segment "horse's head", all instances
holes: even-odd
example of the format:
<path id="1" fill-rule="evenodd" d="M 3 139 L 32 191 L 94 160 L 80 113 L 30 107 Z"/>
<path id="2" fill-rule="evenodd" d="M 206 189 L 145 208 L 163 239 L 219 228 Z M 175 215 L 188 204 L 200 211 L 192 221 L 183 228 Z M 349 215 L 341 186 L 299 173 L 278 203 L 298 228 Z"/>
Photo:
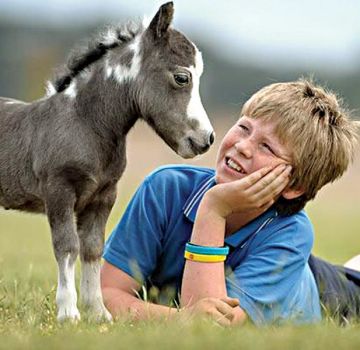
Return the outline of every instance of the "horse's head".
<path id="1" fill-rule="evenodd" d="M 175 152 L 185 158 L 191 158 L 208 150 L 214 140 L 214 132 L 200 98 L 199 89 L 200 77 L 203 70 L 203 63 L 201 53 L 192 42 L 187 39 L 184 35 L 170 27 L 173 15 L 173 5 L 172 2 L 162 5 L 139 39 L 140 74 L 136 76 L 138 110 L 140 114 Z"/>
<path id="2" fill-rule="evenodd" d="M 129 117 L 142 117 L 155 130 L 174 151 L 184 158 L 190 158 L 207 151 L 214 140 L 214 132 L 201 101 L 199 90 L 200 79 L 203 69 L 203 63 L 201 54 L 194 44 L 182 34 L 170 27 L 173 15 L 173 3 L 169 2 L 161 6 L 149 25 L 117 27 L 110 28 L 97 39 L 90 40 L 86 48 L 72 52 L 62 73 L 58 75 L 55 81 L 48 84 L 48 96 L 63 92 L 71 99 L 78 98 L 78 93 L 98 71 L 105 75 L 105 80 L 110 79 L 116 82 L 117 89 L 108 90 L 104 93 L 113 92 L 112 98 L 117 99 Z M 91 71 L 92 66 L 104 56 L 104 65 L 99 71 L 95 68 Z M 135 118 L 130 122 L 122 126 L 126 132 L 133 124 Z M 110 111 L 116 111 L 110 103 Z M 120 90 L 121 96 L 116 95 Z M 85 98 L 86 106 L 89 101 Z M 102 76 L 99 81 L 104 81 Z"/>

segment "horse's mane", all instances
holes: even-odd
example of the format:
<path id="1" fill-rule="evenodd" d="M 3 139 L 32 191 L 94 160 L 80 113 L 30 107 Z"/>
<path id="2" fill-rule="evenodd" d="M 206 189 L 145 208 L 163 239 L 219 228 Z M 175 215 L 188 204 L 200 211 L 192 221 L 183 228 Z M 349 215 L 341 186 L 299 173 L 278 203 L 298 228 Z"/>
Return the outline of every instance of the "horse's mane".
<path id="1" fill-rule="evenodd" d="M 95 62 L 102 58 L 109 50 L 126 44 L 137 36 L 143 29 L 143 25 L 140 23 L 128 22 L 127 24 L 120 26 L 109 26 L 99 33 L 91 38 L 84 44 L 73 49 L 68 58 L 64 66 L 60 69 L 51 82 L 56 92 L 62 92 L 70 85 L 73 79 Z"/>

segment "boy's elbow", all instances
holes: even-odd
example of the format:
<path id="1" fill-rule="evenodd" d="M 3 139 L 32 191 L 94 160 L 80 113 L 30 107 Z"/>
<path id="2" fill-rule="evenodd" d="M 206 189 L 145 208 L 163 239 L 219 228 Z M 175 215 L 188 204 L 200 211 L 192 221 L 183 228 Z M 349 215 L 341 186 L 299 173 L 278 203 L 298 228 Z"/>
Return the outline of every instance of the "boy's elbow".
<path id="1" fill-rule="evenodd" d="M 104 304 L 108 309 L 108 307 L 111 301 L 112 297 L 112 296 L 114 293 L 115 292 L 110 289 L 112 288 L 101 286 L 101 290 Z"/>
<path id="2" fill-rule="evenodd" d="M 116 315 L 117 317 L 119 307 L 118 303 L 121 298 L 119 295 L 119 291 L 115 290 L 114 288 L 106 287 L 102 286 L 101 290 L 104 304 L 107 309 L 115 319 Z"/>

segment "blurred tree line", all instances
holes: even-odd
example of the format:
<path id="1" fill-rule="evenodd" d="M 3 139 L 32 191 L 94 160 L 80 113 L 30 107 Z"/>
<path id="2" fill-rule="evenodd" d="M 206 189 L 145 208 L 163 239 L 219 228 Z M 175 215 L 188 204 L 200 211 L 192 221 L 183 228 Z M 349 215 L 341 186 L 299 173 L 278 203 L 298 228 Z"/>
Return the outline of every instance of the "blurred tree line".
<path id="1" fill-rule="evenodd" d="M 277 68 L 273 62 L 267 66 L 259 65 L 243 60 L 239 57 L 238 63 L 230 62 L 221 55 L 221 47 L 217 50 L 203 38 L 191 36 L 204 55 L 205 71 L 202 79 L 201 92 L 204 104 L 209 108 L 228 111 L 235 116 L 244 102 L 250 95 L 263 86 L 274 82 L 294 80 L 301 76 L 311 77 L 338 93 L 343 97 L 347 106 L 352 110 L 355 117 L 360 120 L 360 54 L 358 68 L 349 73 L 336 67 L 331 71 L 304 71 L 300 69 L 283 69 L 280 64 Z M 45 81 L 52 77 L 53 69 L 65 62 L 67 55 L 73 46 L 90 36 L 98 28 L 104 27 L 102 22 L 89 27 L 51 28 L 35 25 L 27 25 L 0 18 L 0 96 L 14 97 L 28 101 L 42 97 L 45 92 Z"/>

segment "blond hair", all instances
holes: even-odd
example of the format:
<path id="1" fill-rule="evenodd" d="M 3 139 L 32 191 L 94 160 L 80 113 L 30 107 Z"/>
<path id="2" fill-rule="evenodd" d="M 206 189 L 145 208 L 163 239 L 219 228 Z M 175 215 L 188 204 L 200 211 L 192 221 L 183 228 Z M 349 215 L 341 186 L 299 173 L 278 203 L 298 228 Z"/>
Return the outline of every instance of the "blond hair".
<path id="1" fill-rule="evenodd" d="M 242 114 L 252 118 L 259 118 L 275 122 L 275 131 L 283 144 L 288 146 L 291 152 L 293 171 L 290 187 L 304 191 L 303 195 L 296 199 L 287 201 L 282 197 L 277 204 L 279 212 L 283 214 L 291 214 L 303 208 L 308 200 L 313 199 L 318 191 L 326 184 L 340 177 L 346 170 L 353 159 L 358 136 L 357 131 L 360 123 L 351 119 L 348 113 L 334 93 L 328 91 L 309 80 L 303 79 L 295 82 L 273 84 L 263 88 L 253 95 L 243 106 Z"/>

